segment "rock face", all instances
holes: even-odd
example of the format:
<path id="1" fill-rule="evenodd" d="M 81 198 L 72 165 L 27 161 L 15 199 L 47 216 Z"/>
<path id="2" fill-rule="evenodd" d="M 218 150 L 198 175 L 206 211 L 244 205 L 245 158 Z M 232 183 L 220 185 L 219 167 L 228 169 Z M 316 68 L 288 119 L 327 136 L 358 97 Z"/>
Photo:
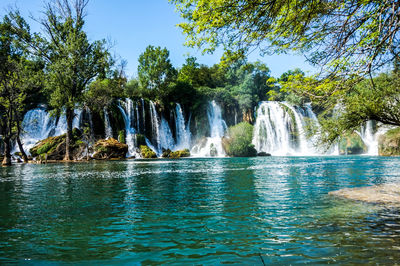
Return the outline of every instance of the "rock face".
<path id="1" fill-rule="evenodd" d="M 115 139 L 113 138 L 109 138 L 107 139 L 102 139 L 97 141 L 94 146 L 94 150 L 95 152 L 92 157 L 95 159 L 121 159 L 125 158 L 128 151 L 128 145 L 119 142 Z"/>
<path id="2" fill-rule="evenodd" d="M 66 134 L 54 137 L 50 137 L 40 141 L 29 151 L 32 157 L 42 160 L 63 160 L 65 156 L 65 144 Z M 72 132 L 72 137 L 70 145 L 71 153 L 73 159 L 75 160 L 80 158 L 85 150 L 86 146 L 84 142 L 80 140 L 82 134 L 80 130 L 74 128 Z"/>
<path id="3" fill-rule="evenodd" d="M 379 137 L 378 143 L 378 147 L 379 155 L 384 156 L 400 156 L 400 127 L 397 128 L 393 129 L 392 129 L 388 131 L 383 135 Z"/>
<path id="4" fill-rule="evenodd" d="M 345 136 L 340 139 L 339 146 L 339 151 L 340 155 L 353 155 L 365 153 L 367 151 L 367 147 L 364 143 L 359 135 L 355 133 Z"/>

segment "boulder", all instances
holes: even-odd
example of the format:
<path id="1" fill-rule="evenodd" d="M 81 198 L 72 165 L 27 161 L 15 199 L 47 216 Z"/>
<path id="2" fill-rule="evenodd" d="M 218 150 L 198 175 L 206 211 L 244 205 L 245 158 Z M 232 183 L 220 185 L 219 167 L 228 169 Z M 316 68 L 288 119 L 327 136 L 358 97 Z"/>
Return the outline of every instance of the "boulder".
<path id="1" fill-rule="evenodd" d="M 167 158 L 168 158 L 172 152 L 170 149 L 165 149 L 167 150 L 163 149 L 162 156 L 160 157 Z"/>
<path id="2" fill-rule="evenodd" d="M 128 145 L 122 143 L 113 138 L 109 138 L 107 139 L 101 139 L 96 142 L 94 146 L 94 153 L 92 157 L 95 159 L 123 159 L 125 158 L 128 151 Z"/>
<path id="3" fill-rule="evenodd" d="M 256 156 L 263 157 L 271 156 L 271 154 L 269 153 L 264 152 L 260 152 L 256 154 L 258 155 Z"/>
<path id="4" fill-rule="evenodd" d="M 65 146 L 66 134 L 64 134 L 59 136 L 49 137 L 45 139 L 40 141 L 32 148 L 29 151 L 32 157 L 42 160 L 63 160 L 65 156 Z M 72 159 L 76 160 L 80 158 L 85 149 L 86 145 L 81 139 L 82 133 L 78 128 L 74 128 L 72 132 L 72 136 L 70 146 L 70 151 Z"/>
<path id="5" fill-rule="evenodd" d="M 157 158 L 157 155 L 156 154 L 152 149 L 145 145 L 141 145 L 140 148 L 141 154 L 143 158 Z"/>
<path id="6" fill-rule="evenodd" d="M 400 127 L 397 128 L 393 129 L 392 129 L 388 131 L 384 134 L 379 137 L 378 142 L 378 147 L 379 155 L 384 156 L 400 156 Z"/>
<path id="7" fill-rule="evenodd" d="M 188 157 L 190 157 L 190 151 L 187 149 L 183 149 L 185 150 L 178 150 L 170 153 L 168 157 L 174 159 Z"/>

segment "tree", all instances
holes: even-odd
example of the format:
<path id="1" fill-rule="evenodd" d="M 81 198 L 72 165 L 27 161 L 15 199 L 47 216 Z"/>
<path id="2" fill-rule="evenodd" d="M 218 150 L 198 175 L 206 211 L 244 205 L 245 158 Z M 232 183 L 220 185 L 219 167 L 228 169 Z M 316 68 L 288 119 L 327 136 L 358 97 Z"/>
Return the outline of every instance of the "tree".
<path id="1" fill-rule="evenodd" d="M 170 62 L 169 56 L 169 52 L 166 48 L 156 47 L 149 45 L 146 49 L 144 53 L 139 56 L 138 75 L 139 85 L 143 88 L 150 90 L 154 90 L 156 94 L 163 93 L 166 89 L 170 83 L 176 79 L 177 72 Z"/>
<path id="2" fill-rule="evenodd" d="M 39 34 L 35 34 L 33 39 L 29 39 L 24 36 L 19 36 L 31 47 L 31 51 L 36 55 L 41 57 L 46 63 L 46 76 L 45 89 L 50 97 L 49 103 L 58 113 L 65 112 L 67 123 L 66 146 L 65 160 L 70 160 L 70 143 L 72 131 L 72 123 L 74 115 L 74 109 L 83 99 L 83 93 L 91 82 L 98 76 L 104 76 L 107 68 L 112 64 L 110 56 L 105 47 L 105 40 L 90 42 L 83 28 L 84 27 L 85 9 L 89 0 L 55 0 L 46 4 L 44 15 L 39 21 L 43 27 L 45 35 L 44 37 Z"/>
<path id="3" fill-rule="evenodd" d="M 231 0 L 224 1 L 214 0 L 207 1 L 201 0 L 169 0 L 177 7 L 186 22 L 179 24 L 188 39 L 186 45 L 202 47 L 204 52 L 213 52 L 217 47 L 222 45 L 225 51 L 225 57 L 236 59 L 245 56 L 248 52 L 258 48 L 264 53 L 285 51 L 289 49 L 307 54 L 311 62 L 316 65 L 325 66 L 328 73 L 340 73 L 345 76 L 350 72 L 362 75 L 369 74 L 390 62 L 397 56 L 400 50 L 399 26 L 400 20 L 400 6 L 398 1 L 384 0 L 367 0 L 363 1 L 355 0 L 338 1 L 334 0 L 276 0 L 272 1 L 256 0 L 235 1 Z"/>
<path id="4" fill-rule="evenodd" d="M 27 101 L 27 97 L 31 90 L 36 87 L 39 81 L 38 77 L 40 71 L 37 67 L 36 63 L 27 59 L 27 47 L 20 41 L 11 21 L 10 15 L 14 16 L 20 32 L 28 36 L 29 27 L 23 19 L 17 13 L 5 16 L 2 23 L 0 23 L 0 110 L 0 129 L 5 148 L 5 154 L 3 164 L 7 165 L 11 164 L 11 140 L 15 137 L 24 161 L 28 161 L 27 156 L 24 151 L 22 143 L 20 139 L 21 131 L 21 123 L 23 115 L 26 110 Z"/>

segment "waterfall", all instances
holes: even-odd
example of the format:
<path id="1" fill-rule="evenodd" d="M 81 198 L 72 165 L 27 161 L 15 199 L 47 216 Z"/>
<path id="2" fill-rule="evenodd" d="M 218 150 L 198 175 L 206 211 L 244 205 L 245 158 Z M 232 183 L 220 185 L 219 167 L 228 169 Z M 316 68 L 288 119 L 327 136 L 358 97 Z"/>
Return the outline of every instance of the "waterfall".
<path id="1" fill-rule="evenodd" d="M 133 119 L 132 114 L 134 114 L 132 111 L 132 101 L 129 99 L 125 99 L 125 101 L 120 101 L 124 104 L 125 110 L 119 103 L 118 107 L 123 117 L 125 125 L 126 137 L 125 141 L 128 146 L 128 150 L 127 157 L 135 156 L 136 157 L 140 157 L 140 155 L 137 151 L 137 146 L 136 131 L 132 124 Z"/>
<path id="2" fill-rule="evenodd" d="M 105 129 L 105 137 L 107 138 L 111 138 L 113 136 L 112 131 L 112 127 L 110 123 L 109 116 L 108 112 L 106 107 L 105 106 L 103 110 L 104 114 L 104 121 L 105 125 L 104 123 Z"/>
<path id="3" fill-rule="evenodd" d="M 31 149 L 37 142 L 50 136 L 55 126 L 55 119 L 48 114 L 44 109 L 40 108 L 36 108 L 28 111 L 25 115 L 23 120 L 21 126 L 23 132 L 21 136 L 21 141 L 22 141 L 25 152 L 29 153 L 29 149 Z M 18 147 L 14 147 L 15 151 L 19 150 Z"/>
<path id="4" fill-rule="evenodd" d="M 150 113 L 151 123 L 153 143 L 157 144 L 156 145 L 156 150 L 157 152 L 161 150 L 160 141 L 160 133 L 159 124 L 158 115 L 156 111 L 155 105 L 151 100 L 150 102 Z"/>
<path id="5" fill-rule="evenodd" d="M 376 124 L 376 129 L 374 129 L 374 121 L 370 120 L 368 120 L 361 128 L 360 132 L 357 132 L 366 146 L 367 146 L 367 150 L 366 155 L 377 155 L 379 154 L 378 149 L 378 142 L 379 136 L 384 134 L 389 130 L 393 128 L 392 126 L 386 125 Z"/>
<path id="6" fill-rule="evenodd" d="M 175 112 L 175 116 L 176 136 L 176 149 L 179 150 L 184 149 L 188 149 L 190 146 L 190 139 L 191 137 L 190 135 L 189 122 L 187 126 L 185 125 L 185 121 L 182 109 L 179 103 L 176 104 Z"/>
<path id="7" fill-rule="evenodd" d="M 25 152 L 29 153 L 29 149 L 35 146 L 36 143 L 51 136 L 58 136 L 66 133 L 67 129 L 66 117 L 63 115 L 59 117 L 58 121 L 42 108 L 34 108 L 36 109 L 29 110 L 24 116 L 21 126 L 22 130 L 21 139 Z M 82 123 L 82 113 L 83 113 L 81 109 L 75 109 L 74 112 L 73 127 L 79 128 Z M 12 151 L 19 151 L 17 145 L 15 145 Z"/>
<path id="8" fill-rule="evenodd" d="M 256 121 L 254 129 L 253 143 L 258 152 L 266 152 L 275 155 L 315 155 L 319 153 L 314 144 L 316 141 L 315 137 L 307 138 L 305 130 L 307 123 L 319 123 L 315 115 L 312 111 L 311 106 L 307 104 L 304 108 L 293 107 L 287 103 L 272 101 L 266 101 L 259 104 Z"/>
<path id="9" fill-rule="evenodd" d="M 162 149 L 169 149 L 173 150 L 175 147 L 175 142 L 169 125 L 162 115 L 159 117 L 154 103 L 150 100 L 150 110 L 151 120 L 152 136 L 153 140 L 151 143 L 153 144 L 154 150 L 159 157 L 162 153 Z"/>
<path id="10" fill-rule="evenodd" d="M 141 98 L 142 112 L 142 117 L 143 129 L 143 133 L 146 129 L 146 124 L 145 117 L 146 116 L 145 109 L 144 100 L 145 99 Z"/>
<path id="11" fill-rule="evenodd" d="M 209 123 L 210 131 L 210 137 L 208 137 L 192 148 L 191 153 L 193 156 L 200 157 L 221 157 L 225 156 L 225 152 L 222 146 L 222 137 L 224 136 L 227 126 L 225 122 L 222 118 L 222 114 L 221 109 L 218 104 L 214 100 L 208 104 L 207 111 L 207 115 Z"/>
<path id="12" fill-rule="evenodd" d="M 167 121 L 161 115 L 161 120 L 160 129 L 159 134 L 160 132 L 160 142 L 158 145 L 161 149 L 158 150 L 157 153 L 160 154 L 162 153 L 162 149 L 166 149 L 175 150 L 175 142 L 173 137 L 172 132 Z"/>

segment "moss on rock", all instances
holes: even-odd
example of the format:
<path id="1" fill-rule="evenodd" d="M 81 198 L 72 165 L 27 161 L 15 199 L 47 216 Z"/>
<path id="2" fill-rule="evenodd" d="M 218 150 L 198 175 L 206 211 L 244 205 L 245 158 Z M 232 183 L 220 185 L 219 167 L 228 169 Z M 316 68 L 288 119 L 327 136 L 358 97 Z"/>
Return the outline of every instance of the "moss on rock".
<path id="1" fill-rule="evenodd" d="M 397 128 L 389 130 L 383 135 L 379 137 L 378 141 L 378 145 L 379 155 L 386 156 L 400 156 L 400 127 L 397 127 Z"/>
<path id="2" fill-rule="evenodd" d="M 140 148 L 141 154 L 143 158 L 157 158 L 157 155 L 156 154 L 152 149 L 145 145 L 141 145 Z"/>
<path id="3" fill-rule="evenodd" d="M 45 158 L 49 160 L 63 160 L 65 156 L 65 147 L 66 133 L 59 136 L 49 137 L 45 139 L 40 141 L 32 148 L 29 151 L 32 157 Z M 81 140 L 82 133 L 78 128 L 74 128 L 72 132 L 72 136 L 70 146 L 72 157 L 75 159 L 80 156 L 84 149 L 85 145 Z"/>
<path id="4" fill-rule="evenodd" d="M 174 159 L 188 157 L 190 157 L 190 151 L 187 149 L 183 149 L 185 150 L 178 150 L 170 153 L 168 157 Z"/>
<path id="5" fill-rule="evenodd" d="M 99 140 L 95 143 L 94 148 L 95 153 L 93 154 L 93 158 L 98 159 L 122 159 L 126 157 L 126 153 L 128 152 L 128 145 L 125 144 L 117 141 L 117 140 L 113 138 L 109 138 L 107 139 L 103 139 Z"/>

